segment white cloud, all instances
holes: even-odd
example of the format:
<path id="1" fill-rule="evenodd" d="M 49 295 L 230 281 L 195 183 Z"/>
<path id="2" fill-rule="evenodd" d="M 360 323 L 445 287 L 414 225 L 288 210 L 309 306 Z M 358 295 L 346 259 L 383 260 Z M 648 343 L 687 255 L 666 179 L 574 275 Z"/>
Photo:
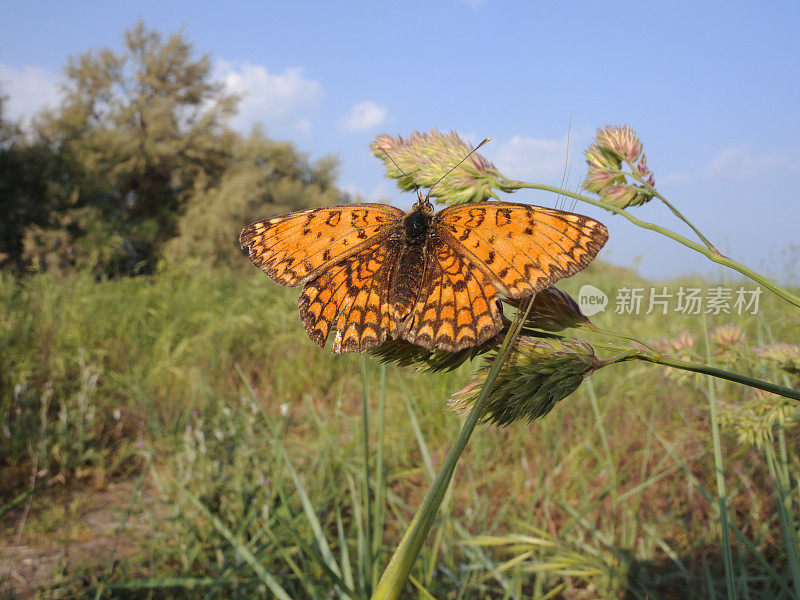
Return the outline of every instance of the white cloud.
<path id="1" fill-rule="evenodd" d="M 371 101 L 365 101 L 357 104 L 352 108 L 349 115 L 342 120 L 342 127 L 345 132 L 355 132 L 366 131 L 374 128 L 384 122 L 387 114 L 387 109 Z"/>
<path id="2" fill-rule="evenodd" d="M 312 127 L 308 115 L 321 97 L 321 87 L 319 83 L 304 76 L 302 69 L 294 67 L 279 73 L 272 73 L 260 65 L 245 63 L 238 65 L 220 60 L 215 66 L 215 78 L 223 83 L 229 93 L 242 95 L 238 115 L 233 119 L 232 126 L 247 132 L 255 123 L 260 122 L 270 128 L 285 127 L 301 133 L 308 133 Z M 45 107 L 57 105 L 61 98 L 60 86 L 63 81 L 61 74 L 37 66 L 14 67 L 0 62 L 0 91 L 9 98 L 4 105 L 4 115 L 10 119 L 28 119 Z"/>
<path id="3" fill-rule="evenodd" d="M 226 61 L 219 61 L 215 66 L 216 77 L 224 84 L 228 92 L 242 95 L 238 114 L 233 120 L 232 125 L 241 130 L 248 130 L 256 123 L 263 123 L 269 128 L 286 126 L 307 134 L 312 126 L 307 116 L 315 107 L 321 95 L 321 84 L 304 76 L 302 68 L 290 67 L 279 73 L 271 73 L 263 65 L 244 63 L 238 66 Z"/>
<path id="4" fill-rule="evenodd" d="M 758 177 L 763 177 L 765 173 L 776 170 L 795 169 L 796 164 L 792 155 L 780 151 L 764 152 L 759 153 L 748 143 L 737 143 L 722 149 L 702 168 L 700 174 L 702 178 L 737 180 L 741 181 Z"/>
<path id="5" fill-rule="evenodd" d="M 61 98 L 60 85 L 62 81 L 62 74 L 35 66 L 26 66 L 18 68 L 0 62 L 0 92 L 7 96 L 7 100 L 4 104 L 4 117 L 13 120 L 22 119 L 26 121 L 41 110 L 45 108 L 57 105 Z"/>
<path id="6" fill-rule="evenodd" d="M 493 161 L 502 174 L 509 177 L 544 183 L 557 179 L 559 183 L 564 172 L 567 159 L 567 136 L 559 139 L 535 138 L 517 135 L 492 150 L 490 145 L 486 147 L 486 154 L 491 156 Z M 574 141 L 571 146 L 570 155 L 575 147 Z"/>
<path id="7" fill-rule="evenodd" d="M 693 170 L 664 174 L 660 176 L 656 172 L 656 182 L 662 184 L 695 184 L 699 182 L 718 181 L 740 182 L 751 181 L 765 178 L 768 174 L 780 171 L 787 172 L 797 172 L 799 163 L 795 153 L 791 151 L 779 150 L 768 152 L 759 152 L 749 143 L 740 142 L 728 146 L 720 150 L 705 164 Z"/>

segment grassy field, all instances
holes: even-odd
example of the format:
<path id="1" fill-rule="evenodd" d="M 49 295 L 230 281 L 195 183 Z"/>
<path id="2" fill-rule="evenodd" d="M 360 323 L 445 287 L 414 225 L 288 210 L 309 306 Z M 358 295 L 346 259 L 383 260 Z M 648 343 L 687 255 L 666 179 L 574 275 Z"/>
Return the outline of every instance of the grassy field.
<path id="1" fill-rule="evenodd" d="M 87 276 L 62 279 L 38 274 L 22 280 L 0 275 L 0 516 L 0 593 L 12 597 L 250 598 L 264 597 L 315 598 L 365 598 L 408 524 L 464 418 L 446 409 L 446 399 L 469 381 L 474 363 L 435 376 L 381 364 L 369 356 L 336 356 L 308 341 L 296 314 L 297 291 L 278 287 L 254 270 L 245 276 L 188 267 L 145 277 L 98 282 Z M 542 421 L 480 428 L 474 434 L 406 590 L 410 598 L 437 598 L 793 598 L 799 593 L 793 582 L 800 467 L 796 408 L 739 386 L 643 363 L 615 365 L 598 371 Z M 760 360 L 752 349 L 800 339 L 799 314 L 765 291 L 758 315 L 614 315 L 613 300 L 618 287 L 710 286 L 697 280 L 651 284 L 626 271 L 597 264 L 562 286 L 574 296 L 582 283 L 591 283 L 609 294 L 610 308 L 592 319 L 597 325 L 661 343 L 672 356 L 702 361 L 791 386 L 798 381 Z M 724 489 L 732 551 L 725 558 L 719 491 Z M 720 420 L 721 478 L 715 471 L 712 404 Z M 715 328 L 732 322 L 744 336 L 722 336 Z"/>

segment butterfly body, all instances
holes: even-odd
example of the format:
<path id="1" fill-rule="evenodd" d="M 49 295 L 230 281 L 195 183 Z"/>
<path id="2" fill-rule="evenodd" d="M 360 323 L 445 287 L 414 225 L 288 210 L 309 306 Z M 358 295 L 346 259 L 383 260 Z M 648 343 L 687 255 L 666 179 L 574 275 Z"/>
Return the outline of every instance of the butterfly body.
<path id="1" fill-rule="evenodd" d="M 405 240 L 408 245 L 422 245 L 426 242 L 428 231 L 430 227 L 432 219 L 432 215 L 420 208 L 415 208 L 403 217 L 403 228 L 405 232 Z"/>
<path id="2" fill-rule="evenodd" d="M 421 196 L 409 212 L 382 204 L 355 204 L 301 211 L 256 222 L 244 229 L 239 239 L 243 248 L 248 247 L 250 260 L 276 281 L 287 286 L 304 286 L 299 299 L 300 317 L 310 338 L 322 347 L 333 330 L 333 352 L 359 352 L 379 345 L 388 338 L 399 338 L 429 349 L 454 351 L 484 343 L 502 328 L 502 315 L 497 296 L 516 298 L 531 296 L 548 285 L 587 266 L 608 238 L 605 226 L 584 216 L 547 208 L 503 202 L 479 202 L 449 207 L 435 214 L 429 200 Z"/>

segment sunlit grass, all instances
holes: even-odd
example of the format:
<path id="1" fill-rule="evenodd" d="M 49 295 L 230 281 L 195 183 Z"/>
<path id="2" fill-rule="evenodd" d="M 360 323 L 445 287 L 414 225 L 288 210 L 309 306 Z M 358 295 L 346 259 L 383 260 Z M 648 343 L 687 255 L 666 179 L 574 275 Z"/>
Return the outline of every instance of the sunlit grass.
<path id="1" fill-rule="evenodd" d="M 7 502 L 29 487 L 34 463 L 39 481 L 58 486 L 100 485 L 109 477 L 132 477 L 148 467 L 147 480 L 157 479 L 173 519 L 156 525 L 151 551 L 96 574 L 104 594 L 129 593 L 192 597 L 191 586 L 212 597 L 246 597 L 274 581 L 292 598 L 322 597 L 336 584 L 363 598 L 405 529 L 460 426 L 462 418 L 446 410 L 445 399 L 470 379 L 470 364 L 452 373 L 430 375 L 389 367 L 382 381 L 381 366 L 369 358 L 333 355 L 314 346 L 305 336 L 296 315 L 296 292 L 269 285 L 256 273 L 250 278 L 189 268 L 133 279 L 97 282 L 88 277 L 60 279 L 42 275 L 0 281 L 2 307 L 3 491 Z M 600 597 L 627 592 L 632 597 L 706 597 L 710 586 L 725 596 L 711 429 L 703 376 L 673 374 L 655 365 L 637 364 L 602 369 L 542 421 L 505 428 L 479 427 L 465 452 L 433 530 L 412 573 L 407 593 L 423 588 L 438 598 L 505 597 Z M 722 420 L 720 447 L 731 519 L 738 586 L 750 577 L 750 597 L 782 590 L 767 567 L 781 573 L 785 559 L 783 532 L 797 506 L 796 488 L 786 487 L 783 516 L 776 507 L 773 476 L 796 482 L 796 432 L 783 436 L 789 462 L 769 461 L 756 448 L 739 443 L 736 428 Z M 695 315 L 613 315 L 613 305 L 592 319 L 602 327 L 625 329 L 644 339 L 674 338 L 687 330 L 697 337 L 692 353 L 705 354 L 705 330 L 734 321 L 754 345 L 797 340 L 800 324 L 764 295 L 761 316 L 713 316 L 705 326 Z M 598 266 L 564 284 L 574 295 L 584 282 L 604 289 L 612 301 L 620 285 L 651 285 L 628 273 Z M 49 507 L 46 486 L 33 494 L 26 535 L 45 536 L 64 515 Z M 362 394 L 368 388 L 370 481 L 364 480 Z M 716 384 L 719 402 L 738 403 L 746 394 L 740 386 Z M 380 395 L 385 394 L 385 441 L 378 440 Z M 380 487 L 375 459 L 380 446 L 386 486 Z M 378 546 L 367 542 L 368 531 L 381 530 Z M 67 577 L 60 585 L 79 591 L 80 583 Z M 373 512 L 384 507 L 383 528 Z M 16 508 L 4 520 L 20 518 Z"/>

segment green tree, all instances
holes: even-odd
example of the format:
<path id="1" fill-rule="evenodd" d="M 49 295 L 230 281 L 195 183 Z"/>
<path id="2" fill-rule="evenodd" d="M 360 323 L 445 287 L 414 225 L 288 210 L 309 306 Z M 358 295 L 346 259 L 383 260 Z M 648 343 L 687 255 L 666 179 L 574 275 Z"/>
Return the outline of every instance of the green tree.
<path id="1" fill-rule="evenodd" d="M 20 163 L 16 151 L 16 142 L 19 135 L 19 127 L 5 118 L 4 108 L 8 98 L 0 90 L 0 210 L 5 217 L 0 223 L 0 265 L 9 261 L 15 251 L 13 240 L 17 227 L 17 202 L 15 196 L 16 182 L 15 174 Z M 19 235 L 15 235 L 19 243 Z"/>
<path id="2" fill-rule="evenodd" d="M 263 135 L 260 129 L 255 128 L 247 138 L 238 138 L 233 147 L 230 163 L 216 185 L 210 186 L 200 183 L 179 220 L 178 235 L 169 242 L 165 254 L 170 263 L 181 262 L 187 257 L 196 257 L 209 265 L 231 267 L 249 267 L 249 262 L 242 259 L 237 237 L 244 226 L 261 218 L 305 208 L 323 206 L 341 202 L 346 200 L 335 185 L 337 162 L 334 157 L 325 157 L 313 164 L 290 143 L 273 141 Z"/>
<path id="3" fill-rule="evenodd" d="M 93 50 L 68 61 L 61 105 L 36 117 L 34 128 L 26 137 L 16 125 L 3 121 L 0 102 L 0 201 L 8 218 L 0 226 L 0 258 L 6 257 L 6 264 L 29 265 L 54 272 L 91 269 L 100 277 L 150 271 L 162 256 L 172 263 L 194 255 L 207 264 L 231 266 L 239 255 L 237 236 L 244 225 L 264 216 L 348 200 L 334 186 L 338 161 L 329 156 L 312 163 L 290 143 L 270 140 L 257 128 L 246 138 L 228 128 L 227 121 L 236 112 L 237 100 L 212 79 L 209 58 L 193 58 L 192 46 L 178 33 L 165 37 L 140 23 L 125 33 L 123 51 Z"/>
<path id="4" fill-rule="evenodd" d="M 164 242 L 176 234 L 178 217 L 198 185 L 215 186 L 227 166 L 237 136 L 226 127 L 226 121 L 235 111 L 237 98 L 224 92 L 220 84 L 212 81 L 209 57 L 194 58 L 192 46 L 178 33 L 165 38 L 140 22 L 124 34 L 124 50 L 118 54 L 109 49 L 90 51 L 68 62 L 63 102 L 57 110 L 41 115 L 36 132 L 42 143 L 55 151 L 61 160 L 59 207 L 46 226 L 29 226 L 24 239 L 24 256 L 28 261 L 63 270 L 70 267 L 91 267 L 104 275 L 151 269 Z"/>
<path id="5" fill-rule="evenodd" d="M 25 228 L 30 226 L 39 227 L 47 225 L 58 198 L 58 174 L 63 172 L 57 153 L 47 145 L 38 141 L 32 141 L 25 136 L 19 124 L 6 118 L 4 110 L 7 99 L 0 91 L 0 216 L 0 268 L 19 267 L 23 249 L 23 235 Z"/>

